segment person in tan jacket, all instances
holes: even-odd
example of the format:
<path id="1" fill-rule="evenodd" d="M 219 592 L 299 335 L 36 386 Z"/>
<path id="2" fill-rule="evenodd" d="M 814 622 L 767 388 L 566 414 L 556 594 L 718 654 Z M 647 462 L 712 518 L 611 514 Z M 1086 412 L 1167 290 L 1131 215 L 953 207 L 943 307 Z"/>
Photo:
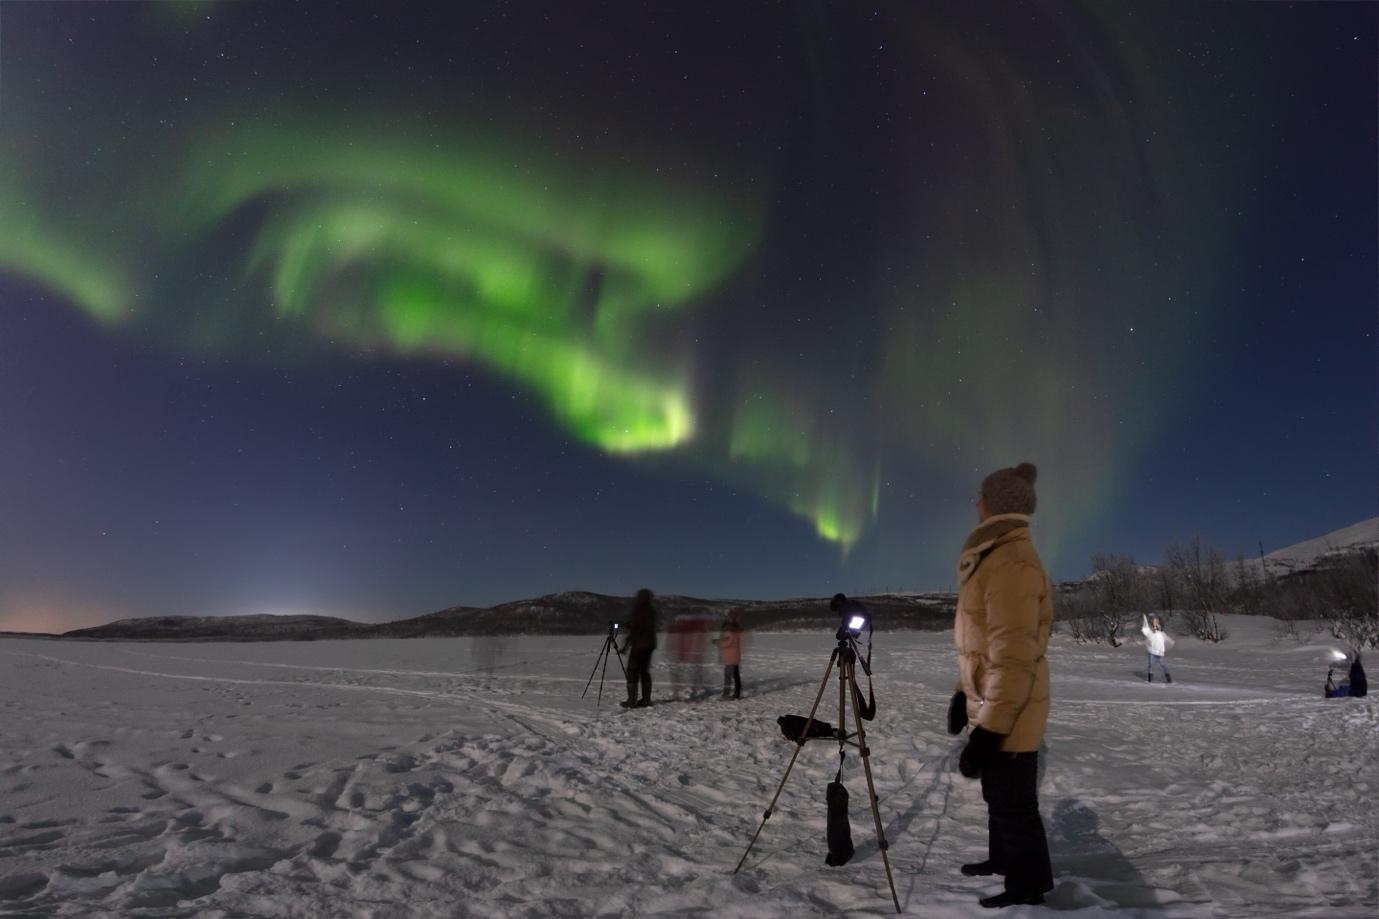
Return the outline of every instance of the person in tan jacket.
<path id="1" fill-rule="evenodd" d="M 1038 755 L 1050 707 L 1050 678 L 1045 652 L 1052 624 L 1052 588 L 1029 536 L 1030 515 L 1035 511 L 1035 465 L 1023 463 L 995 471 L 983 480 L 976 506 L 980 523 L 965 540 L 958 563 L 960 587 L 955 620 L 955 641 L 959 657 L 959 682 L 949 710 L 949 731 L 955 735 L 970 724 L 968 739 L 958 766 L 964 777 L 981 779 L 982 795 L 988 806 L 989 849 L 986 861 L 961 866 L 964 875 L 1004 875 L 1004 891 L 979 900 L 987 908 L 1043 903 L 1043 894 L 1054 888 L 1046 838 L 1037 801 Z"/>

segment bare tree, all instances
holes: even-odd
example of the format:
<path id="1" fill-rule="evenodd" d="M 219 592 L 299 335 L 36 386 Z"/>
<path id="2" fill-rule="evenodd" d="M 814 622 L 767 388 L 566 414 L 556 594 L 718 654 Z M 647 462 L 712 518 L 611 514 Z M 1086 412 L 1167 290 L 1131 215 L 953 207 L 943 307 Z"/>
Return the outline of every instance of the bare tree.
<path id="1" fill-rule="evenodd" d="M 1103 624 L 1093 591 L 1082 585 L 1069 585 L 1061 588 L 1055 598 L 1055 622 L 1066 625 L 1072 638 L 1080 643 L 1106 641 Z"/>
<path id="2" fill-rule="evenodd" d="M 1114 647 L 1122 645 L 1121 631 L 1128 621 L 1133 621 L 1135 615 L 1147 611 L 1149 590 L 1144 576 L 1132 557 L 1103 553 L 1093 554 L 1091 561 L 1093 572 L 1091 583 L 1099 614 L 1101 638 Z"/>
<path id="3" fill-rule="evenodd" d="M 1166 550 L 1166 566 L 1172 570 L 1174 578 L 1184 586 L 1182 610 L 1189 631 L 1200 639 L 1218 643 L 1229 635 L 1219 622 L 1217 613 L 1226 602 L 1228 586 L 1224 559 L 1219 551 L 1210 547 L 1204 551 L 1199 537 L 1194 537 L 1186 547 L 1174 541 Z"/>

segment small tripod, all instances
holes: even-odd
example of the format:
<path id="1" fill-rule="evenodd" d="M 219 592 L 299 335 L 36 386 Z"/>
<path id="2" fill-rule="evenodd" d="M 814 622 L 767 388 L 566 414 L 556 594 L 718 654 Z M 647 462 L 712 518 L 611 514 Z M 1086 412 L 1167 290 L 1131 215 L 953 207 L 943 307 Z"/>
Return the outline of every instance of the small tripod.
<path id="1" fill-rule="evenodd" d="M 839 746 L 840 757 L 845 756 L 847 744 L 855 746 L 860 751 L 868 788 L 871 810 L 874 820 L 877 839 L 896 911 L 901 912 L 887 855 L 888 845 L 879 815 L 878 800 L 869 763 L 870 752 L 865 735 L 862 712 L 864 707 L 856 680 L 856 664 L 858 657 L 854 635 L 840 630 L 837 646 L 832 653 L 804 728 L 796 742 L 796 749 L 751 841 L 733 872 L 735 874 L 740 870 L 771 815 L 801 750 L 808 739 L 823 694 L 835 665 L 838 669 L 839 691 L 839 721 L 835 733 Z M 856 727 L 854 734 L 847 731 L 847 704 L 850 695 Z"/>
<path id="2" fill-rule="evenodd" d="M 609 655 L 610 647 L 617 657 L 620 668 L 626 677 L 626 671 L 622 659 L 622 652 L 617 648 L 616 636 L 618 625 L 610 621 L 607 633 L 591 674 L 581 698 L 585 697 L 595 674 L 600 672 L 600 661 L 602 665 L 602 670 L 596 704 L 596 709 L 601 703 L 601 698 Z"/>

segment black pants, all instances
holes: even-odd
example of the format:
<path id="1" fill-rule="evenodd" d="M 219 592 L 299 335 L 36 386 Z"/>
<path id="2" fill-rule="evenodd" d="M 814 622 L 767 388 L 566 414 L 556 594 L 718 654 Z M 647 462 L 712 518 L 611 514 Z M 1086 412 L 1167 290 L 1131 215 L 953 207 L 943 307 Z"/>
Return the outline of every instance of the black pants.
<path id="1" fill-rule="evenodd" d="M 731 683 L 733 698 L 741 698 L 741 688 L 740 665 L 724 665 L 724 682 L 723 693 L 726 697 L 729 693 L 729 687 Z"/>
<path id="2" fill-rule="evenodd" d="M 653 649 L 634 649 L 629 652 L 627 668 L 627 674 L 628 701 L 637 701 L 638 682 L 640 681 L 641 701 L 649 703 L 652 683 L 651 679 L 650 666 Z"/>
<path id="3" fill-rule="evenodd" d="M 1045 893 L 1054 887 L 1046 836 L 1038 808 L 1037 791 L 1038 752 L 1009 753 L 999 752 L 981 774 L 982 795 L 988 806 L 989 857 L 995 867 L 1005 875 L 1005 889 L 1020 894 Z"/>

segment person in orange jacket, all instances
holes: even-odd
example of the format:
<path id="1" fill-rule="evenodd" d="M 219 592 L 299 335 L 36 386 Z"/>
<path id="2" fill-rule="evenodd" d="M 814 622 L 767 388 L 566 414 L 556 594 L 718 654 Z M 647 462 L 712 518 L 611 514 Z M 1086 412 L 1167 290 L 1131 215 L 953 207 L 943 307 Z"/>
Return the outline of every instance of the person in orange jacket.
<path id="1" fill-rule="evenodd" d="M 722 699 L 741 699 L 741 685 L 740 670 L 742 639 L 742 628 L 736 610 L 728 610 L 721 627 L 720 636 L 713 641 L 719 648 L 721 660 L 724 666 L 724 682 Z M 730 683 L 733 690 L 730 696 Z"/>

